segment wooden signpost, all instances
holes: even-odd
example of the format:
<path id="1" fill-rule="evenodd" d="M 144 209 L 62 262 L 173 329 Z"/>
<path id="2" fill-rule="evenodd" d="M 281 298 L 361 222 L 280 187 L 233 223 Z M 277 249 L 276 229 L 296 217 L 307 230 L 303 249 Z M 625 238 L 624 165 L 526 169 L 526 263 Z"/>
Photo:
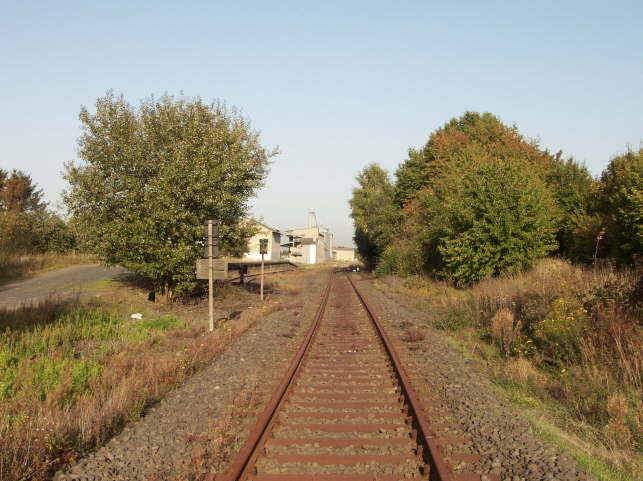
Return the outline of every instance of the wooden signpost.
<path id="1" fill-rule="evenodd" d="M 267 253 L 268 239 L 260 239 L 260 244 L 261 264 L 260 287 L 260 299 L 263 300 L 264 277 L 264 255 Z"/>
<path id="2" fill-rule="evenodd" d="M 228 276 L 228 262 L 223 259 L 212 259 L 213 269 L 213 280 L 225 280 Z M 204 259 L 198 259 L 196 262 L 196 278 L 202 280 L 209 280 L 209 258 Z"/>
<path id="3" fill-rule="evenodd" d="M 213 304 L 213 281 L 216 279 L 226 279 L 228 266 L 225 260 L 219 259 L 219 221 L 213 220 L 207 220 L 205 223 L 205 259 L 198 259 L 196 265 L 196 275 L 197 279 L 208 279 L 209 315 L 209 330 L 213 331 L 214 327 Z"/>

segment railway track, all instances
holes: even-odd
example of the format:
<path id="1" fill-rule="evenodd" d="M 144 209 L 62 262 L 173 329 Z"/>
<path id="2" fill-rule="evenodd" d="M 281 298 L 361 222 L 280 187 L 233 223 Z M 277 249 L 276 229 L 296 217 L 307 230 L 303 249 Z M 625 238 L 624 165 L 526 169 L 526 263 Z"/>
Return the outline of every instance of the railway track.
<path id="1" fill-rule="evenodd" d="M 448 426 L 442 418 L 429 416 L 432 402 L 420 399 L 413 388 L 396 352 L 378 320 L 348 275 L 337 273 L 332 275 L 312 324 L 284 379 L 274 392 L 270 400 L 226 474 L 216 476 L 217 481 L 392 481 L 416 479 L 430 479 L 434 481 L 482 481 L 498 479 L 495 475 L 478 475 L 459 471 L 463 463 L 476 461 L 479 457 L 472 453 L 458 454 L 453 448 L 465 440 L 441 435 Z"/>

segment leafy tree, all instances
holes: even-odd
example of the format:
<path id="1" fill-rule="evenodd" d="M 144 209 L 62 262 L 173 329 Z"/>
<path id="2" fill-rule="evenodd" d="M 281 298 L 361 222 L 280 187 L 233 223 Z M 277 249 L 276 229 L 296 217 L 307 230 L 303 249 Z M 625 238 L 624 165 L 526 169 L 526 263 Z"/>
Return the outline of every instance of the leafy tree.
<path id="1" fill-rule="evenodd" d="M 519 156 L 498 159 L 474 144 L 462 151 L 463 164 L 460 168 L 443 172 L 430 186 L 419 194 L 420 235 L 424 246 L 425 267 L 443 277 L 453 280 L 460 285 L 472 283 L 486 277 L 529 267 L 536 259 L 545 255 L 555 248 L 556 210 L 554 199 L 534 167 Z"/>
<path id="2" fill-rule="evenodd" d="M 554 194 L 561 215 L 557 235 L 558 253 L 575 261 L 586 262 L 591 261 L 597 237 L 601 229 L 600 220 L 596 215 L 596 195 L 597 183 L 593 178 L 586 166 L 577 162 L 573 158 L 563 159 L 560 151 L 553 158 L 547 171 L 546 179 L 548 185 Z"/>
<path id="3" fill-rule="evenodd" d="M 442 171 L 468 161 L 465 154 L 467 147 L 474 144 L 483 151 L 499 158 L 513 159 L 517 157 L 543 169 L 550 164 L 551 156 L 547 153 L 540 150 L 535 142 L 526 140 L 518 131 L 515 126 L 509 127 L 505 125 L 495 116 L 489 113 L 466 112 L 461 117 L 453 119 L 431 134 L 428 141 L 421 150 L 410 149 L 408 159 L 401 164 L 396 172 L 396 199 L 401 206 L 408 203 Z"/>
<path id="4" fill-rule="evenodd" d="M 395 173 L 396 180 L 395 185 L 395 200 L 400 207 L 403 207 L 415 197 L 416 193 L 428 184 L 429 178 L 428 166 L 430 165 L 430 160 L 425 157 L 425 150 L 418 150 L 413 148 L 409 148 L 408 157 L 398 168 Z"/>
<path id="5" fill-rule="evenodd" d="M 392 241 L 400 220 L 400 213 L 394 199 L 394 188 L 386 171 L 376 164 L 370 164 L 361 171 L 356 178 L 359 186 L 353 190 L 353 194 L 350 200 L 351 212 L 355 227 L 355 234 L 354 238 L 360 257 L 370 268 L 374 267 L 383 251 Z"/>
<path id="6" fill-rule="evenodd" d="M 613 158 L 603 173 L 601 179 L 601 211 L 605 217 L 607 230 L 606 235 L 610 255 L 619 263 L 633 265 L 643 254 L 643 148 L 636 152 L 630 150 L 624 154 Z"/>
<path id="7" fill-rule="evenodd" d="M 423 149 L 409 151 L 409 157 L 396 171 L 396 202 L 404 208 L 401 240 L 386 255 L 386 266 L 397 266 L 404 272 L 429 271 L 463 285 L 488 276 L 526 267 L 536 258 L 545 255 L 555 247 L 554 235 L 558 213 L 554 200 L 545 182 L 546 176 L 555 160 L 549 153 L 538 148 L 537 143 L 522 136 L 515 126 L 507 126 L 490 113 L 467 112 L 460 117 L 453 119 L 432 134 Z"/>
<path id="8" fill-rule="evenodd" d="M 0 168 L 0 211 L 9 211 L 19 213 L 35 212 L 43 210 L 47 206 L 42 200 L 42 190 L 38 190 L 30 176 L 21 171 L 15 169 L 9 173 Z"/>
<path id="9" fill-rule="evenodd" d="M 65 253 L 77 247 L 76 237 L 75 234 L 66 221 L 57 214 L 48 210 L 42 212 L 39 216 L 34 228 L 35 240 L 35 247 L 40 252 L 50 252 Z"/>
<path id="10" fill-rule="evenodd" d="M 19 170 L 8 172 L 0 169 L 0 250 L 6 253 L 28 253 L 37 250 L 38 239 L 34 230 L 45 213 L 46 205 L 42 199 L 42 190 L 37 189 L 30 176 Z"/>
<path id="11" fill-rule="evenodd" d="M 80 164 L 67 164 L 65 176 L 70 185 L 64 197 L 83 242 L 108 264 L 119 264 L 151 280 L 160 296 L 171 298 L 175 292 L 182 292 L 195 287 L 194 263 L 202 254 L 203 220 L 219 219 L 223 253 L 236 254 L 244 250 L 250 231 L 240 221 L 247 213 L 249 199 L 264 182 L 270 157 L 278 153 L 261 146 L 258 132 L 252 130 L 247 119 L 220 103 L 206 104 L 200 99 L 175 98 L 170 96 L 146 99 L 137 110 L 121 97 L 110 92 L 97 100 L 95 114 L 82 107 L 80 114 L 83 133 L 79 141 Z"/>

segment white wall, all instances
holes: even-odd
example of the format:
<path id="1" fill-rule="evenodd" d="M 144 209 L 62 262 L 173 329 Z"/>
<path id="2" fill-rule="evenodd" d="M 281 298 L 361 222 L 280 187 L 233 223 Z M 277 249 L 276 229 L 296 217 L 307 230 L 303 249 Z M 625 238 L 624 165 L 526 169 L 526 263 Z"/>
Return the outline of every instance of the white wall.
<path id="1" fill-rule="evenodd" d="M 280 234 L 262 226 L 259 225 L 260 231 L 249 239 L 248 244 L 248 251 L 244 253 L 243 258 L 249 260 L 261 260 L 261 255 L 259 251 L 260 239 L 268 239 L 267 253 L 265 256 L 265 260 L 280 260 L 280 244 L 281 238 Z"/>

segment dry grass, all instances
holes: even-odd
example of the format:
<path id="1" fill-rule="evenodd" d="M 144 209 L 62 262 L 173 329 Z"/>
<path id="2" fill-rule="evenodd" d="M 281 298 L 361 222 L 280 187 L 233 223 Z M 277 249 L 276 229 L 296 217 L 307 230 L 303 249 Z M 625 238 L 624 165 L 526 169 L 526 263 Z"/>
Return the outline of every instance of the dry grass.
<path id="1" fill-rule="evenodd" d="M 64 254 L 56 253 L 34 254 L 15 255 L 15 254 L 0 253 L 0 283 L 18 279 L 40 272 L 52 269 L 81 264 L 90 264 L 95 262 L 94 258 L 86 254 L 76 254 L 72 253 Z"/>
<path id="2" fill-rule="evenodd" d="M 515 319 L 514 314 L 509 310 L 504 308 L 497 311 L 492 317 L 490 322 L 491 334 L 493 338 L 499 346 L 502 351 L 505 355 L 509 353 L 513 347 L 519 333 L 520 325 L 520 321 Z"/>
<path id="3" fill-rule="evenodd" d="M 610 266 L 579 266 L 557 259 L 544 259 L 528 272 L 484 280 L 468 289 L 456 289 L 447 283 L 409 277 L 399 289 L 406 292 L 431 312 L 434 324 L 462 341 L 475 344 L 471 352 L 483 352 L 491 374 L 501 386 L 520 391 L 522 399 L 529 398 L 542 402 L 560 428 L 581 437 L 590 445 L 598 446 L 591 455 L 603 457 L 620 473 L 633 473 L 641 466 L 643 447 L 643 327 L 640 322 L 643 312 L 643 281 L 640 272 L 616 269 Z"/>
<path id="4" fill-rule="evenodd" d="M 96 308 L 70 304 L 59 306 L 49 303 L 39 309 L 0 311 L 0 324 L 5 330 L 0 342 L 0 476 L 3 481 L 30 479 L 45 479 L 53 470 L 79 453 L 105 441 L 128 422 L 139 417 L 143 410 L 216 356 L 230 340 L 240 335 L 262 315 L 260 311 L 243 314 L 232 322 L 224 322 L 213 334 L 171 316 L 131 321 Z M 27 321 L 33 316 L 40 320 L 29 325 Z"/>

